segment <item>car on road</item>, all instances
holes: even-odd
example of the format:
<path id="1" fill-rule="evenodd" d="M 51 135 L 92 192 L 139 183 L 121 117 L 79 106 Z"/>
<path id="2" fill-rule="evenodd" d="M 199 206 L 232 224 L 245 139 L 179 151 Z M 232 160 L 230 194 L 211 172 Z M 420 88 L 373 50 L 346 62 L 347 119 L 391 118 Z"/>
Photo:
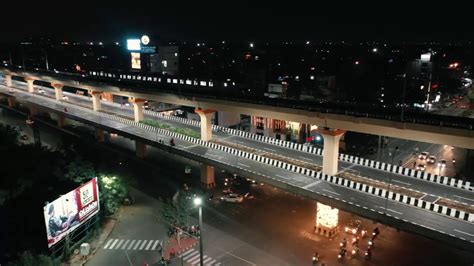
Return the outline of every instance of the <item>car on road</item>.
<path id="1" fill-rule="evenodd" d="M 436 161 L 436 157 L 434 156 L 429 156 L 427 159 L 427 163 L 432 164 L 434 164 Z"/>
<path id="2" fill-rule="evenodd" d="M 239 203 L 243 202 L 244 198 L 243 196 L 237 194 L 231 193 L 230 194 L 224 195 L 220 197 L 221 201 L 237 203 Z"/>
<path id="3" fill-rule="evenodd" d="M 42 94 L 46 93 L 45 92 L 44 89 L 40 88 L 39 90 L 38 88 L 38 92 Z"/>
<path id="4" fill-rule="evenodd" d="M 425 151 L 418 155 L 418 159 L 422 160 L 426 160 L 429 156 L 429 152 L 427 152 Z"/>
<path id="5" fill-rule="evenodd" d="M 424 164 L 419 164 L 416 166 L 416 170 L 423 171 L 425 171 L 426 167 Z"/>
<path id="6" fill-rule="evenodd" d="M 62 98 L 64 100 L 68 100 L 68 96 L 63 95 Z"/>
<path id="7" fill-rule="evenodd" d="M 442 159 L 438 162 L 437 166 L 438 164 L 438 167 L 443 168 L 447 167 L 446 166 L 446 160 Z"/>

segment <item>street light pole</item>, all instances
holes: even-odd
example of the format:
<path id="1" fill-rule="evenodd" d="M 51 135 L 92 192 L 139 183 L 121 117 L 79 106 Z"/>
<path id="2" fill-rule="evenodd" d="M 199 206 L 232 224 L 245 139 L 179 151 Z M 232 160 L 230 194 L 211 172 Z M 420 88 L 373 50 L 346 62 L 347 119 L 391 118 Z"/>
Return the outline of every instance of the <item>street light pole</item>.
<path id="1" fill-rule="evenodd" d="M 200 250 L 200 266 L 201 266 L 205 265 L 203 263 L 203 236 L 202 217 L 202 199 L 198 197 L 197 196 L 194 200 L 194 204 L 199 207 L 199 232 Z"/>
<path id="2" fill-rule="evenodd" d="M 396 146 L 394 150 L 394 151 L 389 153 L 389 156 L 391 156 L 391 163 L 392 167 L 391 171 L 389 175 L 389 180 L 387 192 L 386 196 L 385 209 L 385 214 L 387 213 L 388 203 L 388 199 L 390 191 L 391 182 L 393 173 L 394 161 L 395 155 L 396 157 L 396 153 L 398 150 L 398 146 Z"/>

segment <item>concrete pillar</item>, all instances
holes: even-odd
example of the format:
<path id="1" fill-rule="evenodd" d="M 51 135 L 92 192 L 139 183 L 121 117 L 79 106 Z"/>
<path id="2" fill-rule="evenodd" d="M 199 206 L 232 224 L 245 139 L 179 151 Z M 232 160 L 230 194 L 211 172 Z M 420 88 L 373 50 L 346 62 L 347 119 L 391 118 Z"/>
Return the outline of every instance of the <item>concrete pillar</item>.
<path id="1" fill-rule="evenodd" d="M 30 105 L 29 108 L 29 112 L 31 116 L 37 116 L 40 112 L 39 108 L 38 107 L 34 105 Z"/>
<path id="2" fill-rule="evenodd" d="M 212 114 L 216 111 L 214 110 L 209 110 L 211 109 L 204 110 L 197 108 L 196 107 L 195 112 L 200 116 L 201 126 L 201 140 L 206 141 L 208 141 L 212 139 L 212 123 L 211 125 Z"/>
<path id="3" fill-rule="evenodd" d="M 5 83 L 7 87 L 12 87 L 12 75 L 8 74 L 6 74 L 5 77 Z"/>
<path id="4" fill-rule="evenodd" d="M 240 124 L 241 120 L 240 115 L 239 113 L 222 111 L 218 111 L 217 114 L 217 125 L 227 127 L 235 126 Z"/>
<path id="5" fill-rule="evenodd" d="M 62 99 L 63 94 L 62 93 L 63 84 L 55 83 L 51 83 L 51 86 L 54 88 L 55 92 L 55 96 L 56 100 L 61 101 Z"/>
<path id="6" fill-rule="evenodd" d="M 95 111 L 99 111 L 101 110 L 101 106 L 100 97 L 102 92 L 98 91 L 92 91 L 91 96 L 92 94 L 93 110 Z"/>
<path id="7" fill-rule="evenodd" d="M 255 134 L 256 134 L 256 121 L 255 116 L 249 116 L 251 117 L 250 126 L 250 133 Z"/>
<path id="8" fill-rule="evenodd" d="M 341 130 L 337 129 L 336 130 L 324 129 L 317 129 L 318 133 L 322 135 L 324 139 L 323 160 L 323 166 L 322 173 L 329 175 L 333 175 L 337 174 L 338 170 L 338 163 L 339 141 L 340 139 L 345 132 L 345 130 Z"/>
<path id="9" fill-rule="evenodd" d="M 136 155 L 136 156 L 140 158 L 144 158 L 146 154 L 146 144 L 143 143 L 136 140 L 135 139 Z"/>
<path id="10" fill-rule="evenodd" d="M 103 142 L 105 141 L 105 137 L 104 130 L 100 128 L 95 128 L 95 137 L 98 142 Z"/>
<path id="11" fill-rule="evenodd" d="M 27 77 L 26 76 L 25 80 L 27 83 L 28 92 L 30 93 L 34 93 L 34 83 L 33 85 L 34 79 Z"/>
<path id="12" fill-rule="evenodd" d="M 8 103 L 8 107 L 13 108 L 15 105 L 15 99 L 12 97 L 8 97 L 7 99 Z"/>
<path id="13" fill-rule="evenodd" d="M 130 98 L 129 101 L 129 102 L 133 104 L 134 110 L 134 120 L 135 122 L 139 122 L 143 120 L 144 118 L 143 109 L 143 105 L 145 100 L 141 99 L 134 98 Z"/>
<path id="14" fill-rule="evenodd" d="M 207 189 L 215 187 L 215 173 L 214 168 L 215 167 L 203 164 L 201 166 L 201 187 Z"/>
<path id="15" fill-rule="evenodd" d="M 65 119 L 64 115 L 60 114 L 58 114 L 57 123 L 57 125 L 59 128 L 63 128 L 65 125 Z"/>

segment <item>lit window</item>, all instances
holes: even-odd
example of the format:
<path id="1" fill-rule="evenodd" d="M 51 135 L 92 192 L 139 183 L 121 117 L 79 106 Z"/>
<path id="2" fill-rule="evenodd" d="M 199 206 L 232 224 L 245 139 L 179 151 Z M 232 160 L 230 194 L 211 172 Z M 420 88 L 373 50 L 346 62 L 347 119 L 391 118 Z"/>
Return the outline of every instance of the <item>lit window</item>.
<path id="1" fill-rule="evenodd" d="M 186 80 L 185 84 L 186 82 L 186 85 L 192 85 L 192 81 L 190 80 Z"/>
<path id="2" fill-rule="evenodd" d="M 176 53 L 175 51 L 174 56 L 177 57 L 178 55 L 177 51 Z"/>
<path id="3" fill-rule="evenodd" d="M 206 86 L 207 84 L 207 82 L 205 81 L 201 81 L 200 84 L 200 86 Z"/>
<path id="4" fill-rule="evenodd" d="M 171 83 L 171 79 L 169 78 L 167 78 L 167 83 Z"/>
<path id="5" fill-rule="evenodd" d="M 177 84 L 178 82 L 178 80 L 177 79 L 173 79 L 173 84 Z"/>
<path id="6" fill-rule="evenodd" d="M 167 60 L 163 60 L 162 62 L 162 66 L 166 68 L 167 66 Z"/>

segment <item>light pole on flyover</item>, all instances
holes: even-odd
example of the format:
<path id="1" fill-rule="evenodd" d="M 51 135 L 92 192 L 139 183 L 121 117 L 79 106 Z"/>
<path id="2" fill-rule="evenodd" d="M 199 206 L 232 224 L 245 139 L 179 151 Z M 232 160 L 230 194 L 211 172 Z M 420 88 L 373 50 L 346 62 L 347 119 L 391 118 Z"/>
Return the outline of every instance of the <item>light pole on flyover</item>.
<path id="1" fill-rule="evenodd" d="M 194 205 L 198 207 L 199 209 L 199 232 L 200 250 L 200 266 L 203 266 L 203 242 L 202 238 L 203 234 L 202 219 L 202 199 L 199 197 L 195 197 L 194 200 Z"/>
<path id="2" fill-rule="evenodd" d="M 391 158 L 391 166 L 392 168 L 389 174 L 389 179 L 388 188 L 386 196 L 385 209 L 385 214 L 387 213 L 388 203 L 389 196 L 391 183 L 392 175 L 392 174 L 394 170 L 394 161 L 396 154 L 398 151 L 398 146 L 396 146 L 394 150 L 395 151 L 390 152 L 389 155 Z"/>

